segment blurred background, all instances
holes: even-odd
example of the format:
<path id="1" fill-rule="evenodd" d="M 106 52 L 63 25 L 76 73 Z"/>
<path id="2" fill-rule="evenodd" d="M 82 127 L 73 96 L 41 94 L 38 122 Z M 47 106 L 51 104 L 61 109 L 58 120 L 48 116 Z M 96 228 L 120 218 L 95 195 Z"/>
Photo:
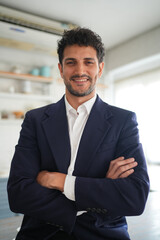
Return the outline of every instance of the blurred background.
<path id="1" fill-rule="evenodd" d="M 159 147 L 160 143 L 159 139 L 160 135 L 160 61 L 160 0 L 66 0 L 47 0 L 43 1 L 35 0 L 0 0 L 0 147 L 1 151 L 0 158 L 0 219 L 2 219 L 13 216 L 8 207 L 6 188 L 6 184 L 9 173 L 10 165 L 14 150 L 17 143 L 22 122 L 26 111 L 35 108 L 58 101 L 64 93 L 64 86 L 59 74 L 57 66 L 58 61 L 56 52 L 57 42 L 64 30 L 78 26 L 90 28 L 101 36 L 106 50 L 104 74 L 97 84 L 97 92 L 102 99 L 110 104 L 131 110 L 136 112 L 139 125 L 140 137 L 143 144 L 151 182 L 151 192 L 160 191 L 160 162 Z"/>

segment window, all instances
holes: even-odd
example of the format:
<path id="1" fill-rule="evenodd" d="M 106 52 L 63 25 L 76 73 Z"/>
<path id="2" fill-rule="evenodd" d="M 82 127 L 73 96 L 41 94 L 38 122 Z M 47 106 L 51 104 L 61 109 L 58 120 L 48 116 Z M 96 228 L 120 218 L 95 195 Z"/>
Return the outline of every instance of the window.
<path id="1" fill-rule="evenodd" d="M 160 144 L 160 89 L 160 69 L 158 69 L 153 71 L 144 73 L 133 77 L 117 81 L 114 86 L 115 105 L 136 112 L 139 125 L 140 135 L 140 139 L 143 144 L 144 149 L 146 158 L 148 163 L 155 163 L 160 164 L 160 156 L 159 152 Z"/>

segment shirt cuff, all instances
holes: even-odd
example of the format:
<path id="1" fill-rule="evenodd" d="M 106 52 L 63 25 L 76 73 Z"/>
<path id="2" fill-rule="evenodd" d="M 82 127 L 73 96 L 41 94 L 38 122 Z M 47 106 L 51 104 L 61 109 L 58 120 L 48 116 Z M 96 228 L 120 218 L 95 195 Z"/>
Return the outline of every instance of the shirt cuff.
<path id="1" fill-rule="evenodd" d="M 73 201 L 75 201 L 75 182 L 76 178 L 75 176 L 67 175 L 65 180 L 64 187 L 64 192 L 63 192 L 65 196 L 69 199 Z"/>

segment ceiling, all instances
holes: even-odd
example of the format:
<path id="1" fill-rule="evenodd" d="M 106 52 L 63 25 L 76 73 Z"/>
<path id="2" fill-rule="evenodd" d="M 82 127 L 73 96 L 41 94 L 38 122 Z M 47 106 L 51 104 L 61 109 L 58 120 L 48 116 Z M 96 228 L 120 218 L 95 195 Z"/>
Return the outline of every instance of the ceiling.
<path id="1" fill-rule="evenodd" d="M 52 19 L 57 20 L 73 23 L 83 27 L 88 27 L 99 34 L 101 36 L 106 48 L 111 48 L 125 41 L 160 25 L 160 0 L 47 0 L 43 1 L 37 0 L 0 0 L 0 4 L 9 7 L 13 8 L 33 14 Z"/>

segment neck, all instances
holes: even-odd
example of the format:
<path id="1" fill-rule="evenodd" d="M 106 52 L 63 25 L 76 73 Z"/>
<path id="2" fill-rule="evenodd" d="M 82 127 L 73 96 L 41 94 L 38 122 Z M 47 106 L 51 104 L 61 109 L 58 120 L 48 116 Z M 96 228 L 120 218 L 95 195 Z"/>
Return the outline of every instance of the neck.
<path id="1" fill-rule="evenodd" d="M 76 111 L 78 107 L 85 102 L 89 100 L 95 96 L 95 91 L 94 91 L 88 95 L 87 96 L 79 97 L 75 96 L 71 94 L 66 90 L 66 98 L 70 105 L 71 105 Z"/>

